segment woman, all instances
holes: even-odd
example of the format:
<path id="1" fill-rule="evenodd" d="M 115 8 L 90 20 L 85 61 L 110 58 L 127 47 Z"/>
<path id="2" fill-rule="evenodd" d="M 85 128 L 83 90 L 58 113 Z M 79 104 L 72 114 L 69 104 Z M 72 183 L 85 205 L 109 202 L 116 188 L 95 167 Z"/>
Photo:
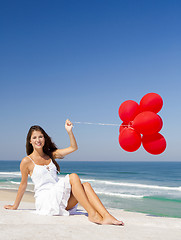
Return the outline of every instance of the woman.
<path id="1" fill-rule="evenodd" d="M 72 130 L 73 124 L 67 119 L 65 123 L 65 128 L 68 133 L 70 140 L 70 147 L 63 149 L 58 149 L 44 130 L 38 126 L 32 126 L 29 131 L 27 136 L 26 147 L 27 155 L 29 155 L 22 160 L 20 166 L 22 177 L 14 205 L 5 205 L 4 208 L 9 209 L 16 210 L 19 205 L 27 186 L 28 174 L 30 175 L 35 186 L 35 199 L 36 213 L 44 215 L 69 215 L 72 210 L 75 210 L 77 203 L 80 203 L 88 213 L 88 217 L 90 221 L 99 224 L 104 224 L 123 225 L 123 222 L 116 219 L 107 211 L 94 191 L 88 181 L 82 184 L 77 174 L 73 173 L 64 177 L 59 180 L 57 174 L 60 170 L 58 163 L 54 159 L 60 159 L 78 149 L 77 144 Z"/>

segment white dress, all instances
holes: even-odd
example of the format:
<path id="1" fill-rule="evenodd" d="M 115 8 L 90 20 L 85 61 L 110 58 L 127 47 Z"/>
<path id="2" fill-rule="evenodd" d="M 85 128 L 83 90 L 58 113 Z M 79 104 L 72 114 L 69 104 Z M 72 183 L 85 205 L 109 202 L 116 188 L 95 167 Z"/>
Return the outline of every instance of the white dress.
<path id="1" fill-rule="evenodd" d="M 33 160 L 28 156 L 34 164 L 34 168 L 33 172 L 31 176 L 32 181 L 34 184 L 35 197 L 35 201 L 36 213 L 42 215 L 61 215 L 65 216 L 67 215 L 74 214 L 76 211 L 77 205 L 73 208 L 69 210 L 66 210 L 67 205 L 70 195 L 71 191 L 71 187 L 69 179 L 69 174 L 68 174 L 63 178 L 59 179 L 57 175 L 57 171 L 56 167 L 52 161 L 47 165 L 39 165 L 35 164 Z"/>

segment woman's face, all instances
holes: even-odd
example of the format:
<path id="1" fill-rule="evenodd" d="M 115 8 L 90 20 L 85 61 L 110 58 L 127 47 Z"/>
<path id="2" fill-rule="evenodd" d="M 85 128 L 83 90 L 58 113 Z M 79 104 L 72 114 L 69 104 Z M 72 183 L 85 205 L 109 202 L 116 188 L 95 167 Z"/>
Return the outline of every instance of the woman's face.
<path id="1" fill-rule="evenodd" d="M 45 140 L 44 135 L 40 132 L 42 131 L 33 131 L 30 139 L 30 144 L 32 144 L 33 148 L 34 149 L 38 149 L 43 148 L 44 144 L 45 144 Z"/>

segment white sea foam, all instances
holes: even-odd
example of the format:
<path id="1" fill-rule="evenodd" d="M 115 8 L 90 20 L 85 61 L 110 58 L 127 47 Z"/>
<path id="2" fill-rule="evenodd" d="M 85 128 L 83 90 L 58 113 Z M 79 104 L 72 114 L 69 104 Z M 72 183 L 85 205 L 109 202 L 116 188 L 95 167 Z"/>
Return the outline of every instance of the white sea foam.
<path id="1" fill-rule="evenodd" d="M 123 187 L 141 189 L 159 190 L 164 191 L 176 191 L 181 192 L 181 186 L 177 187 L 163 186 L 155 185 L 143 184 L 127 182 L 122 182 L 103 180 L 97 180 L 93 178 L 87 178 L 89 179 L 83 178 L 81 178 L 82 182 L 83 182 L 87 181 L 91 183 L 91 182 L 95 185 L 104 185 L 116 187 Z M 7 176 L 5 175 L 15 177 L 19 177 L 21 176 L 21 172 L 0 172 L 0 175 Z M 20 182 L 19 181 L 15 182 L 16 181 L 9 181 L 13 184 L 20 184 Z M 33 184 L 30 179 L 30 181 L 28 183 L 29 185 L 33 185 Z M 59 179 L 64 177 L 62 176 L 58 176 Z"/>
<path id="2" fill-rule="evenodd" d="M 140 198 L 138 199 L 145 197 L 142 195 L 138 195 L 124 194 L 119 193 L 105 192 L 96 191 L 97 194 L 101 194 L 110 196 L 114 196 L 124 198 Z"/>
<path id="3" fill-rule="evenodd" d="M 97 182 L 97 180 L 93 179 L 82 179 L 81 177 L 81 181 L 86 182 Z"/>
<path id="4" fill-rule="evenodd" d="M 151 185 L 140 184 L 130 183 L 123 183 L 113 182 L 105 181 L 106 184 L 114 185 L 123 186 L 129 187 L 140 188 L 144 188 L 155 189 L 166 190 L 181 191 L 181 187 L 169 187 L 165 186 Z"/>
<path id="5" fill-rule="evenodd" d="M 19 189 L 9 186 L 0 186 L 0 189 L 3 190 L 17 190 Z M 26 189 L 26 192 L 30 192 L 34 193 L 34 191 L 29 189 Z"/>
<path id="6" fill-rule="evenodd" d="M 21 182 L 9 181 L 13 184 L 15 184 L 19 185 L 20 183 Z"/>
<path id="7" fill-rule="evenodd" d="M 13 184 L 17 184 L 18 185 L 22 182 L 9 181 Z M 28 182 L 28 185 L 35 185 L 31 182 Z"/>
<path id="8" fill-rule="evenodd" d="M 181 186 L 177 187 L 172 187 L 164 186 L 154 185 L 140 184 L 136 183 L 122 182 L 116 182 L 104 180 L 87 179 L 80 179 L 83 181 L 94 182 L 98 184 L 111 185 L 115 186 L 130 187 L 144 189 L 142 188 L 147 189 L 151 189 L 164 190 L 169 191 L 167 190 L 176 191 L 181 191 Z"/>
<path id="9" fill-rule="evenodd" d="M 0 186 L 0 189 L 3 190 L 17 190 L 17 188 L 15 188 L 7 186 Z"/>
<path id="10" fill-rule="evenodd" d="M 8 175 L 17 176 L 21 176 L 21 172 L 0 172 L 0 175 Z"/>

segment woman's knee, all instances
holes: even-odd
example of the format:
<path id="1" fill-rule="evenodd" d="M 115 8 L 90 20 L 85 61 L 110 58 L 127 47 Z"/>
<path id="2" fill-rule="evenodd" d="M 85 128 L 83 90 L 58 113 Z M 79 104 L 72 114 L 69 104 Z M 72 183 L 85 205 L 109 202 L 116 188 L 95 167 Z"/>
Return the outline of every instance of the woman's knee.
<path id="1" fill-rule="evenodd" d="M 85 190 L 88 191 L 92 188 L 90 183 L 88 182 L 84 182 L 83 185 Z"/>
<path id="2" fill-rule="evenodd" d="M 80 181 L 80 180 L 79 176 L 75 173 L 73 173 L 69 175 L 70 183 L 72 183 L 76 181 Z"/>

